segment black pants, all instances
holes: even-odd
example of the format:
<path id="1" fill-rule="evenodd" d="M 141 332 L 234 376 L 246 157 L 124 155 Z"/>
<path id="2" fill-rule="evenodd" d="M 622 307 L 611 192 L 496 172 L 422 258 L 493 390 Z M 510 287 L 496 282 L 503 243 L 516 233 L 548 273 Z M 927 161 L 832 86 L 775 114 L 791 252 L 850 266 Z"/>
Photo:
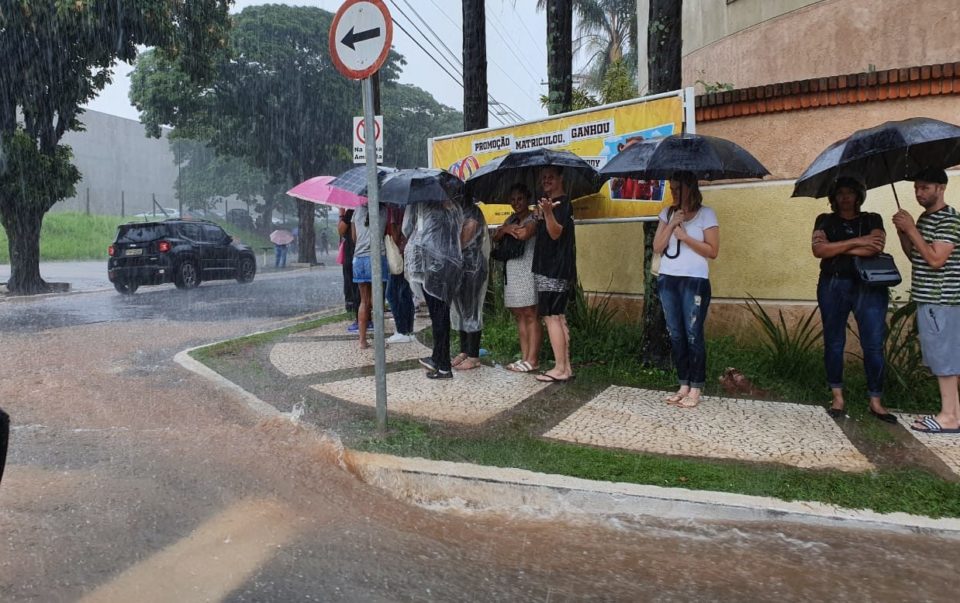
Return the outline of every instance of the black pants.
<path id="1" fill-rule="evenodd" d="M 9 436 L 9 416 L 0 408 L 0 481 L 2 481 L 7 453 Z"/>
<path id="2" fill-rule="evenodd" d="M 352 265 L 353 255 L 351 251 L 349 254 L 345 253 L 344 262 L 342 266 L 343 282 L 343 290 L 345 306 L 345 310 L 350 313 L 356 314 L 359 308 L 360 298 L 359 288 L 357 284 L 353 282 L 353 274 Z"/>
<path id="3" fill-rule="evenodd" d="M 433 339 L 433 348 L 432 359 L 438 368 L 443 371 L 451 371 L 450 344 L 450 334 L 451 326 L 449 305 L 441 300 L 424 291 L 425 298 L 431 320 Z"/>
<path id="4" fill-rule="evenodd" d="M 482 331 L 470 332 L 459 330 L 460 352 L 467 354 L 468 357 L 475 358 L 479 357 L 480 344 Z"/>

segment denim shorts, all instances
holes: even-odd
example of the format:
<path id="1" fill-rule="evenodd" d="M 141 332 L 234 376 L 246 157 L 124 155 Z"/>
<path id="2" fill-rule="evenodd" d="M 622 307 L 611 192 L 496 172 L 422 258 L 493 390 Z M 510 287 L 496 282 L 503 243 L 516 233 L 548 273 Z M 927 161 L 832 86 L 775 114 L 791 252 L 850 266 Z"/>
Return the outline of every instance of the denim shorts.
<path id="1" fill-rule="evenodd" d="M 352 266 L 354 283 L 372 283 L 372 269 L 370 256 L 362 256 L 358 257 L 354 256 Z M 386 258 L 383 254 L 380 261 L 382 266 L 381 273 L 382 279 L 385 283 L 390 275 L 389 269 Z"/>

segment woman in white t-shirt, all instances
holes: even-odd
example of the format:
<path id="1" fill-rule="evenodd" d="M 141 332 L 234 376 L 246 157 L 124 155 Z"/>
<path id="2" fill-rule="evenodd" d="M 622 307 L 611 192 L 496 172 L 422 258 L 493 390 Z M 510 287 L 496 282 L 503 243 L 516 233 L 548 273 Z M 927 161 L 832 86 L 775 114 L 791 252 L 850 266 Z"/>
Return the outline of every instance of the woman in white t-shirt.
<path id="1" fill-rule="evenodd" d="M 688 172 L 678 172 L 670 179 L 670 188 L 675 204 L 663 210 L 659 216 L 660 221 L 653 243 L 653 252 L 662 255 L 658 280 L 658 288 L 671 341 L 672 357 L 679 381 L 679 391 L 665 399 L 667 403 L 690 409 L 698 405 L 706 377 L 706 358 L 704 324 L 711 298 L 708 261 L 717 257 L 719 249 L 719 231 L 717 217 L 711 208 L 702 206 L 702 197 L 696 177 Z"/>

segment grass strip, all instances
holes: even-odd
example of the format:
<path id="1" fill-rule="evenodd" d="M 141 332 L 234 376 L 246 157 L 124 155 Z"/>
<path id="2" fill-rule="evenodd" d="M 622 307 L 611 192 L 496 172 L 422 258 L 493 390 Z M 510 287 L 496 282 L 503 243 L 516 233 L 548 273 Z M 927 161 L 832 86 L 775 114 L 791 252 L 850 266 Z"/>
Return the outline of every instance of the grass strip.
<path id="1" fill-rule="evenodd" d="M 360 450 L 403 456 L 516 468 L 602 481 L 621 482 L 775 497 L 784 500 L 814 501 L 856 509 L 870 509 L 881 513 L 902 512 L 933 517 L 960 517 L 960 484 L 948 482 L 926 472 L 914 469 L 885 470 L 863 473 L 806 470 L 784 467 L 686 459 L 603 449 L 553 442 L 523 435 L 482 438 L 451 437 L 428 425 L 408 420 L 393 418 L 387 436 L 371 436 L 353 444 Z M 375 432 L 371 423 L 368 433 Z"/>

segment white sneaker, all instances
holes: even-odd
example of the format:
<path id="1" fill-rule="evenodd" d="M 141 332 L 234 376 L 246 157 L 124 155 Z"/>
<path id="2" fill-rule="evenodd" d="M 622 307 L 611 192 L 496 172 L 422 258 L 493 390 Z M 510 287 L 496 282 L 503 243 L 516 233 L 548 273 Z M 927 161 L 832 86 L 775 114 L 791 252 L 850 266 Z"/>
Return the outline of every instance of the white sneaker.
<path id="1" fill-rule="evenodd" d="M 408 343 L 414 341 L 414 337 L 411 335 L 405 335 L 398 332 L 384 340 L 388 343 Z"/>

